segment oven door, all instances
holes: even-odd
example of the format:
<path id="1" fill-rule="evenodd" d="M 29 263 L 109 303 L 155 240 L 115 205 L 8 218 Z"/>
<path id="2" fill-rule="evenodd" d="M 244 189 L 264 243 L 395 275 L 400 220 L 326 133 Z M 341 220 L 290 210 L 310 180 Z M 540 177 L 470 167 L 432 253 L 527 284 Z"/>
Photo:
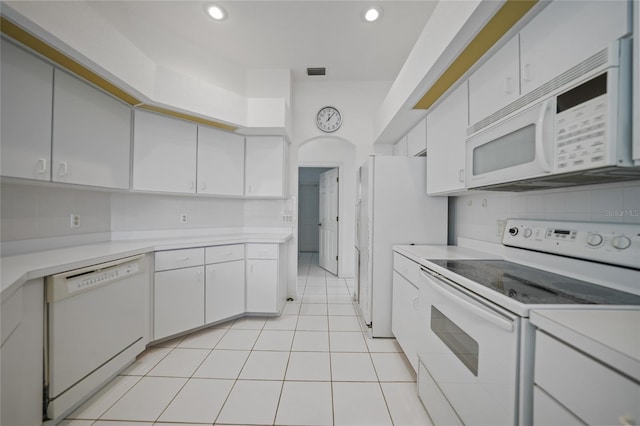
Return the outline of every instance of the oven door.
<path id="1" fill-rule="evenodd" d="M 422 269 L 419 301 L 421 305 L 419 359 L 426 369 L 424 380 L 430 381 L 431 389 L 441 393 L 440 398 L 429 398 L 421 397 L 435 424 L 451 424 L 454 419 L 449 417 L 437 418 L 439 413 L 448 412 L 440 407 L 430 407 L 431 400 L 446 400 L 462 423 L 478 425 L 512 425 L 517 423 L 519 336 L 520 318 L 479 298 L 451 281 L 431 271 Z"/>
<path id="2" fill-rule="evenodd" d="M 543 176 L 553 172 L 553 154 L 556 98 L 552 97 L 508 119 L 472 135 L 466 140 L 466 187 L 473 188 L 510 182 Z"/>

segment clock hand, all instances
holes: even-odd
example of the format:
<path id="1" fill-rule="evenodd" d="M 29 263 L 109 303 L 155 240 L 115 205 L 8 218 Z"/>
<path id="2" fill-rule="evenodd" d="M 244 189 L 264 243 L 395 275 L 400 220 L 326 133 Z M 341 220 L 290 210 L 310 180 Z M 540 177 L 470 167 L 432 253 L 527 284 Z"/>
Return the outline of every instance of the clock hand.
<path id="1" fill-rule="evenodd" d="M 332 118 L 335 113 L 333 113 L 330 115 L 329 116 L 326 121 L 327 122 Z"/>

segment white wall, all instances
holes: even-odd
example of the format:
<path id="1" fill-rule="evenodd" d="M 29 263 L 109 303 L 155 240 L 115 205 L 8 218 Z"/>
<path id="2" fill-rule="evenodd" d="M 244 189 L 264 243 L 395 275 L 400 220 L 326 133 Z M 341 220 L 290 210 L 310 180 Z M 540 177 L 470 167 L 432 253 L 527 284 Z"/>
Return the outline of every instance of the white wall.
<path id="1" fill-rule="evenodd" d="M 634 182 L 576 187 L 571 189 L 562 189 L 517 193 L 482 192 L 451 198 L 450 209 L 451 232 L 450 243 L 455 243 L 456 237 L 464 237 L 488 242 L 501 243 L 501 230 L 497 226 L 497 222 L 510 218 L 520 218 L 620 223 L 621 222 L 640 224 L 640 181 Z"/>
<path id="2" fill-rule="evenodd" d="M 373 154 L 373 118 L 376 111 L 390 87 L 391 82 L 332 82 L 310 81 L 294 82 L 292 94 L 292 116 L 294 117 L 290 151 L 290 194 L 298 194 L 298 165 L 329 167 L 342 166 L 340 188 L 340 243 L 339 256 L 341 260 L 339 274 L 343 277 L 353 277 L 355 273 L 354 241 L 355 235 L 355 174 L 358 166 L 365 161 L 367 156 Z M 338 131 L 329 135 L 318 130 L 315 124 L 316 113 L 327 104 L 339 109 L 343 117 L 343 125 Z M 294 295 L 297 276 L 297 208 L 296 205 L 294 223 L 294 237 L 289 248 L 289 281 L 295 286 L 289 290 Z"/>
<path id="3" fill-rule="evenodd" d="M 200 228 L 243 227 L 244 208 L 243 199 L 238 199 L 152 194 L 112 193 L 111 198 L 111 231 L 116 232 L 158 230 L 195 229 Z M 180 223 L 178 216 L 183 213 L 187 215 L 187 224 Z"/>

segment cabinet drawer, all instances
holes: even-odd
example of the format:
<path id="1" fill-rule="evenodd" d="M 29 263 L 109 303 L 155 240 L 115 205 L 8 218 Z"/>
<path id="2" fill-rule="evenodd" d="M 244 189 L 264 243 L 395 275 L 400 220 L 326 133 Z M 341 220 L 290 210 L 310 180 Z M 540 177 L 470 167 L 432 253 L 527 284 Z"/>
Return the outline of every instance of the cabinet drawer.
<path id="1" fill-rule="evenodd" d="M 271 259 L 278 260 L 278 244 L 247 244 L 247 259 Z"/>
<path id="2" fill-rule="evenodd" d="M 414 285 L 414 286 L 418 286 L 420 274 L 420 265 L 398 253 L 394 252 L 393 257 L 393 269 L 395 270 Z"/>
<path id="3" fill-rule="evenodd" d="M 618 424 L 620 419 L 626 417 L 636 420 L 640 419 L 640 385 L 621 375 L 601 363 L 538 330 L 536 334 L 535 367 L 534 383 L 541 388 L 587 424 Z"/>
<path id="4" fill-rule="evenodd" d="M 244 244 L 236 244 L 234 245 L 230 245 L 207 247 L 205 256 L 206 264 L 217 263 L 244 259 Z"/>
<path id="5" fill-rule="evenodd" d="M 173 250 L 156 252 L 155 255 L 155 272 L 166 270 L 182 268 L 203 265 L 204 263 L 204 248 L 196 248 L 194 249 Z"/>
<path id="6" fill-rule="evenodd" d="M 549 396 L 537 386 L 534 386 L 534 406 L 533 421 L 536 426 L 580 426 L 584 424 L 563 407 L 554 399 Z"/>

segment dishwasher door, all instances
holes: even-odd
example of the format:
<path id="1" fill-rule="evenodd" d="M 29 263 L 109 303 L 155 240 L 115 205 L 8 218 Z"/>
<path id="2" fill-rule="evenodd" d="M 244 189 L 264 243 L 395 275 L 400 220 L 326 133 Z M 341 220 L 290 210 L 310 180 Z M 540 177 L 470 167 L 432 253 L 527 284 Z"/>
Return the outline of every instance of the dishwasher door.
<path id="1" fill-rule="evenodd" d="M 64 414 L 130 363 L 144 350 L 146 343 L 146 323 L 148 278 L 145 256 L 135 256 L 47 277 L 46 289 L 47 299 L 47 356 L 45 389 L 48 395 L 46 415 L 52 420 Z"/>

